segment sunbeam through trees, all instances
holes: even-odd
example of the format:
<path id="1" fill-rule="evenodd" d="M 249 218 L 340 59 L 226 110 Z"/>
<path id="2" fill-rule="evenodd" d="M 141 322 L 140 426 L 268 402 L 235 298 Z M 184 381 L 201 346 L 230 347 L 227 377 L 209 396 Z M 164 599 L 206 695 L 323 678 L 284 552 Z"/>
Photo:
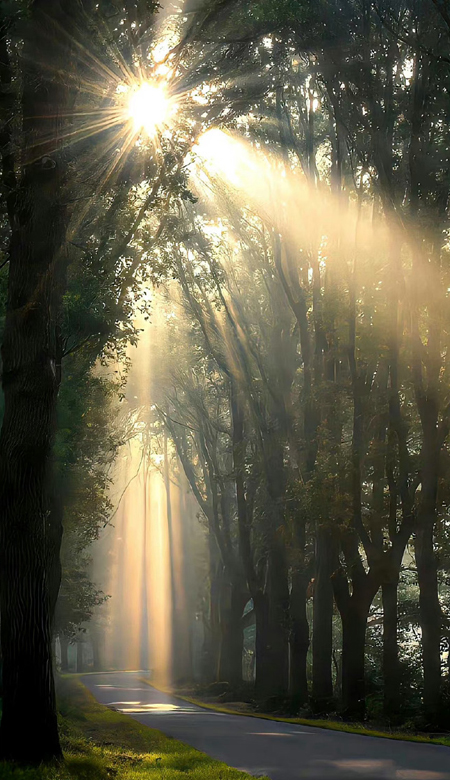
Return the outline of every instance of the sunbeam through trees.
<path id="1" fill-rule="evenodd" d="M 38 765 L 63 758 L 54 683 L 62 674 L 140 670 L 143 681 L 213 706 L 232 704 L 239 712 L 367 725 L 382 732 L 445 736 L 450 727 L 450 305 L 449 197 L 450 193 L 450 5 L 448 0 L 166 0 L 5 0 L 0 7 L 0 302 L 1 316 L 0 551 L 1 693 L 0 760 Z"/>

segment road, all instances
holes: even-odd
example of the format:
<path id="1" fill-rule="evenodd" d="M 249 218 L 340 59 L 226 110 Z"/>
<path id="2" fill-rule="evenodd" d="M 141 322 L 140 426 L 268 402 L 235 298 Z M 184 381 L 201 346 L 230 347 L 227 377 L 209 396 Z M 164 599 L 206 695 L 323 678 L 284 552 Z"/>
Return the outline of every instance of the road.
<path id="1" fill-rule="evenodd" d="M 450 780 L 450 748 L 439 746 L 374 738 L 242 716 L 227 715 L 200 708 L 154 689 L 141 681 L 142 672 L 115 672 L 83 676 L 83 682 L 98 701 L 128 715 L 145 724 L 192 746 L 229 765 L 257 776 L 267 775 L 272 780 L 381 780 L 394 778 L 398 780 Z"/>

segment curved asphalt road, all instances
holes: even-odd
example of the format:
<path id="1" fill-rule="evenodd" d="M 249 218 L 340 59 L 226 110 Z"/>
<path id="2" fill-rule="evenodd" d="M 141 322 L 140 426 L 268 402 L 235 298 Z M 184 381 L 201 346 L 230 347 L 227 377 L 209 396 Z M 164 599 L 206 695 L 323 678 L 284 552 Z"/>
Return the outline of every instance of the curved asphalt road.
<path id="1" fill-rule="evenodd" d="M 374 738 L 242 716 L 227 715 L 200 708 L 160 692 L 141 681 L 142 672 L 115 672 L 84 676 L 83 681 L 99 702 L 128 714 L 140 722 L 190 745 L 229 765 L 257 776 L 266 775 L 273 780 L 362 780 L 450 780 L 450 748 L 439 746 Z"/>

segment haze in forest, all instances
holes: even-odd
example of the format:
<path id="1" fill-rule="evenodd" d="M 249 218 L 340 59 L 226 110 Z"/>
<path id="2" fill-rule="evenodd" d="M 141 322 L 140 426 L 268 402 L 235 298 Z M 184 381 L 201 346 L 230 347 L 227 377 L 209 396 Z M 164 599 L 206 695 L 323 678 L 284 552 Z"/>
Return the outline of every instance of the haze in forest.
<path id="1" fill-rule="evenodd" d="M 253 713 L 370 723 L 378 728 L 440 734 L 449 728 L 450 660 L 449 579 L 450 378 L 449 371 L 450 15 L 442 0 L 331 0 L 138 2 L 13 0 L 0 10 L 1 150 L 0 290 L 3 387 L 0 444 L 0 581 L 4 713 L 0 730 L 0 757 L 18 759 L 22 719 L 32 734 L 24 759 L 36 762 L 61 757 L 53 672 L 141 670 L 147 682 L 215 704 L 234 702 Z M 20 708 L 25 698 L 36 702 L 40 723 Z"/>

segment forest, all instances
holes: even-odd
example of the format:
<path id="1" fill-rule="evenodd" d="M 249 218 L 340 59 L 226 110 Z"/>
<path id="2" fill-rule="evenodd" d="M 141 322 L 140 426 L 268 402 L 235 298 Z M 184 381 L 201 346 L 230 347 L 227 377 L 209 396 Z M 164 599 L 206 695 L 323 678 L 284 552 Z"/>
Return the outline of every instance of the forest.
<path id="1" fill-rule="evenodd" d="M 161 480 L 160 501 L 168 527 L 168 553 L 152 555 L 171 603 L 164 606 L 155 576 L 150 586 L 170 622 L 170 683 L 202 694 L 217 692 L 222 702 L 245 701 L 257 711 L 444 734 L 450 728 L 450 3 L 447 0 L 4 0 L 0 5 L 0 187 L 1 432 L 0 434 L 0 621 L 2 671 L 0 758 L 35 763 L 61 757 L 54 678 L 78 648 L 77 672 L 123 667 L 106 662 L 98 635 L 107 635 L 119 595 L 104 582 L 112 560 L 105 533 L 120 535 L 127 512 L 142 525 L 136 501 L 126 501 L 137 486 L 125 453 L 133 453 L 143 485 L 151 470 Z M 201 621 L 202 645 L 195 665 L 186 647 L 190 621 Z M 180 585 L 174 560 L 175 497 L 185 576 Z M 145 610 L 138 616 L 161 653 L 169 653 Z M 133 589 L 122 576 L 125 611 L 137 610 L 138 586 Z M 189 610 L 176 605 L 175 593 L 189 589 Z M 92 659 L 82 661 L 87 636 L 93 647 Z"/>

